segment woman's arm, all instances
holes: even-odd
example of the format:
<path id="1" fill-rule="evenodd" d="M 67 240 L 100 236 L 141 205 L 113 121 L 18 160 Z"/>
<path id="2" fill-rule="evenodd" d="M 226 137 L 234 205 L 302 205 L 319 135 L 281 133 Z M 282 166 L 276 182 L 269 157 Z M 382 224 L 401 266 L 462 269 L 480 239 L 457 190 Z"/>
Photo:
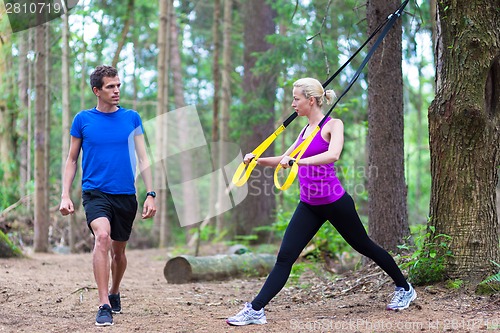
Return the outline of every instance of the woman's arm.
<path id="1" fill-rule="evenodd" d="M 275 167 L 279 165 L 282 160 L 287 158 L 290 160 L 291 158 L 287 155 L 291 154 L 296 145 L 298 138 L 297 138 L 295 142 L 291 145 L 283 155 L 279 156 L 265 157 L 261 157 L 257 159 L 257 164 L 263 166 L 271 167 Z M 256 156 L 250 153 L 245 155 L 244 159 L 244 163 L 247 164 Z"/>

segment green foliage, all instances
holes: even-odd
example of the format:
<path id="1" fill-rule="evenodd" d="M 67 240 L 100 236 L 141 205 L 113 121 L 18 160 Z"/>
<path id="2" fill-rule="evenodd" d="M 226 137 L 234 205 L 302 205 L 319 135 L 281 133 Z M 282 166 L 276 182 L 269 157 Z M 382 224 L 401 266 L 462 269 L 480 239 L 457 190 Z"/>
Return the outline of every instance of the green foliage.
<path id="1" fill-rule="evenodd" d="M 463 286 L 464 282 L 464 281 L 460 279 L 457 279 L 453 280 L 448 280 L 446 283 L 447 288 L 452 289 L 459 289 Z"/>
<path id="2" fill-rule="evenodd" d="M 414 245 L 402 245 L 398 247 L 401 249 L 411 251 L 411 255 L 403 256 L 404 262 L 401 266 L 402 269 L 408 269 L 409 278 L 412 283 L 416 285 L 421 285 L 430 284 L 436 282 L 443 281 L 447 278 L 446 271 L 447 260 L 454 255 L 449 248 L 451 236 L 443 234 L 439 234 L 435 235 L 435 227 L 429 226 L 427 232 L 418 234 L 414 239 Z"/>
<path id="3" fill-rule="evenodd" d="M 317 271 L 317 266 L 315 263 L 311 262 L 296 262 L 292 267 L 292 268 L 287 285 L 298 285 L 299 283 L 300 278 L 304 272 L 312 270 L 313 271 Z M 300 287 L 306 288 L 310 285 L 303 285 Z"/>

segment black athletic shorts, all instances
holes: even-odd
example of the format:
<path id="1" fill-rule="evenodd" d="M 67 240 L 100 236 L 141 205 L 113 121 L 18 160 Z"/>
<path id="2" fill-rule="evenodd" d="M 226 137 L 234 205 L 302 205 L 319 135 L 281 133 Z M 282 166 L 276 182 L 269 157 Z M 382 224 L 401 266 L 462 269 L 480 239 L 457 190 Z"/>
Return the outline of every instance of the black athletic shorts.
<path id="1" fill-rule="evenodd" d="M 98 190 L 85 190 L 82 194 L 82 199 L 87 221 L 87 224 L 93 235 L 93 231 L 89 223 L 100 217 L 105 217 L 110 221 L 111 231 L 111 239 L 117 241 L 128 241 L 132 230 L 133 222 L 136 216 L 138 205 L 137 200 L 135 195 L 119 194 L 110 194 L 104 193 Z"/>

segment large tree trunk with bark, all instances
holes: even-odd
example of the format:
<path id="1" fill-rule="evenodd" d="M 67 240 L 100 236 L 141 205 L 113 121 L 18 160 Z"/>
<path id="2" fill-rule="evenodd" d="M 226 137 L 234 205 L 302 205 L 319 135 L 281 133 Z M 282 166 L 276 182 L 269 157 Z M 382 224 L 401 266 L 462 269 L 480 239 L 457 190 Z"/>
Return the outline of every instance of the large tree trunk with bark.
<path id="1" fill-rule="evenodd" d="M 401 20 L 397 20 L 394 26 L 379 46 L 368 65 L 368 170 L 369 216 L 369 233 L 372 239 L 388 250 L 397 251 L 397 245 L 403 243 L 404 239 L 409 233 L 407 213 L 407 191 L 404 170 L 404 135 L 402 61 L 402 27 Z M 370 33 L 392 12 L 400 5 L 400 0 L 368 0 L 367 15 Z"/>
<path id="2" fill-rule="evenodd" d="M 274 12 L 266 0 L 248 0 L 243 2 L 244 22 L 244 56 L 243 101 L 245 106 L 241 120 L 242 125 L 241 146 L 243 154 L 250 152 L 274 131 L 274 104 L 277 78 L 275 73 L 255 74 L 254 70 L 257 59 L 254 53 L 268 51 L 272 46 L 265 41 L 265 37 L 275 33 Z M 273 220 L 275 205 L 274 189 L 272 171 L 256 168 L 248 181 L 248 194 L 244 201 L 236 207 L 236 234 L 243 235 L 250 235 L 255 227 L 269 225 Z M 267 242 L 266 233 L 261 233 L 257 242 Z M 268 156 L 274 154 L 274 144 L 263 155 Z"/>
<path id="3" fill-rule="evenodd" d="M 429 125 L 432 181 L 430 209 L 430 225 L 435 227 L 436 234 L 444 233 L 452 237 L 448 245 L 454 256 L 449 258 L 446 269 L 449 277 L 474 282 L 478 282 L 492 272 L 492 261 L 499 262 L 499 230 L 497 217 L 495 188 L 498 181 L 500 158 L 500 40 L 500 2 L 488 0 L 475 1 L 457 0 L 437 1 L 436 64 L 436 96 L 429 109 Z"/>

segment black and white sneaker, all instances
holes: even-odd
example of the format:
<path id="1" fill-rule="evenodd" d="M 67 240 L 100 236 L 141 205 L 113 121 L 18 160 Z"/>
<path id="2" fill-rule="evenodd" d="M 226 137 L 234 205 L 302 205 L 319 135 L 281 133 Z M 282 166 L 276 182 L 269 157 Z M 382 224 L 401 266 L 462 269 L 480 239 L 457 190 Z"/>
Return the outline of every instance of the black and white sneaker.
<path id="1" fill-rule="evenodd" d="M 108 297 L 111 307 L 112 313 L 116 314 L 120 314 L 122 312 L 121 309 L 121 304 L 120 295 L 119 293 L 117 294 L 109 294 Z"/>
<path id="2" fill-rule="evenodd" d="M 96 316 L 95 326 L 111 326 L 113 325 L 113 321 L 111 307 L 107 304 L 103 304 L 105 305 L 100 306 Z"/>

